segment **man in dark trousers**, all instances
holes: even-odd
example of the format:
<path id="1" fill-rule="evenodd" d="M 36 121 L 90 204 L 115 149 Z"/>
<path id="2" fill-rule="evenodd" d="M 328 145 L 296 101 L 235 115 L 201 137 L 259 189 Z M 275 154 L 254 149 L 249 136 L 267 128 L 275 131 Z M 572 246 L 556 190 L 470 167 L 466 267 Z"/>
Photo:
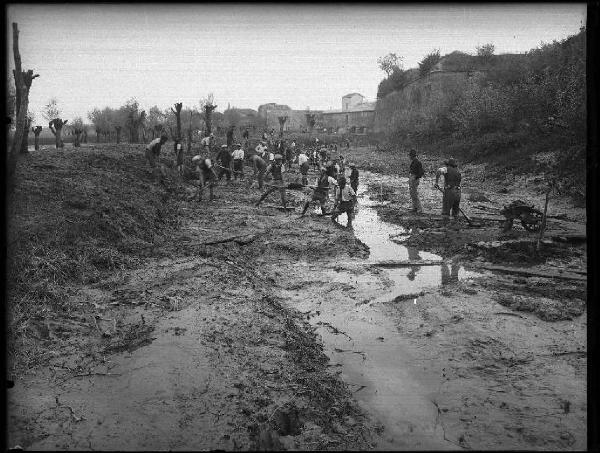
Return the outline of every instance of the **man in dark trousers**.
<path id="1" fill-rule="evenodd" d="M 207 158 L 203 158 L 201 155 L 197 155 L 192 158 L 192 163 L 195 167 L 198 174 L 199 180 L 198 201 L 202 201 L 204 187 L 207 183 L 209 187 L 210 197 L 210 201 L 212 201 L 214 197 L 213 194 L 213 189 L 216 177 L 211 160 Z"/>
<path id="2" fill-rule="evenodd" d="M 349 178 L 350 180 L 350 185 L 356 194 L 358 192 L 357 191 L 359 183 L 359 172 L 356 167 L 356 164 L 350 162 L 349 166 L 351 170 L 351 173 Z"/>
<path id="3" fill-rule="evenodd" d="M 335 179 L 328 175 L 326 169 L 323 167 L 321 167 L 321 172 L 319 177 L 317 181 L 317 186 L 313 193 L 311 200 L 305 202 L 300 218 L 304 216 L 309 207 L 312 202 L 316 201 L 320 202 L 321 212 L 324 216 L 326 214 L 325 209 L 325 204 L 328 198 L 328 194 L 330 187 L 337 186 L 337 182 Z"/>
<path id="4" fill-rule="evenodd" d="M 413 208 L 410 211 L 418 214 L 422 214 L 422 207 L 419 199 L 418 188 L 419 183 L 421 178 L 424 174 L 424 170 L 421 162 L 417 157 L 416 151 L 414 148 L 409 151 L 409 156 L 411 160 L 409 171 L 409 190 Z"/>
<path id="5" fill-rule="evenodd" d="M 269 188 L 261 197 L 255 205 L 257 208 L 263 200 L 270 194 L 278 190 L 280 192 L 282 204 L 288 214 L 286 200 L 286 186 L 283 178 L 283 174 L 285 171 L 283 163 L 283 158 L 280 154 L 276 154 L 274 159 L 274 163 L 269 164 L 265 172 L 267 173 L 271 173 L 273 178 L 273 187 Z"/>
<path id="6" fill-rule="evenodd" d="M 346 178 L 342 176 L 339 179 L 339 187 L 338 194 L 336 198 L 336 204 L 337 208 L 332 213 L 331 221 L 335 224 L 338 216 L 342 213 L 347 213 L 347 227 L 352 228 L 353 213 L 356 200 L 356 194 L 352 188 L 346 185 Z"/>
<path id="7" fill-rule="evenodd" d="M 226 181 L 229 182 L 231 181 L 231 155 L 226 145 L 222 145 L 219 152 L 216 157 L 218 168 L 218 179 L 221 180 L 224 174 L 226 177 Z"/>
<path id="8" fill-rule="evenodd" d="M 250 179 L 250 183 L 248 187 L 251 188 L 254 184 L 253 179 L 256 178 L 258 182 L 258 188 L 261 189 L 263 188 L 263 182 L 267 167 L 267 164 L 263 158 L 256 154 L 252 154 L 248 159 L 252 166 L 254 171 L 253 178 Z"/>
<path id="9" fill-rule="evenodd" d="M 442 215 L 444 218 L 448 219 L 451 211 L 454 219 L 457 219 L 459 212 L 459 208 L 461 196 L 461 190 L 460 186 L 462 177 L 457 167 L 456 159 L 450 158 L 443 163 L 446 165 L 440 168 L 436 171 L 436 178 L 434 187 L 440 189 L 438 182 L 441 175 L 444 175 L 444 181 Z"/>

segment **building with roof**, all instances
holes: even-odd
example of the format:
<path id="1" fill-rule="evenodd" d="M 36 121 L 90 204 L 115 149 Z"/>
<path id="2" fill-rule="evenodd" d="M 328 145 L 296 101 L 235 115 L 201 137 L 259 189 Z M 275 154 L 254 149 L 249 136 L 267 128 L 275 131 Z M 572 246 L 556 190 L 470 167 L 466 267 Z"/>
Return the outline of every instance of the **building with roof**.
<path id="1" fill-rule="evenodd" d="M 320 124 L 330 133 L 341 133 L 365 134 L 373 129 L 376 102 L 366 102 L 364 97 L 359 93 L 350 93 L 342 97 L 342 110 L 332 110 L 324 111 L 320 116 Z"/>

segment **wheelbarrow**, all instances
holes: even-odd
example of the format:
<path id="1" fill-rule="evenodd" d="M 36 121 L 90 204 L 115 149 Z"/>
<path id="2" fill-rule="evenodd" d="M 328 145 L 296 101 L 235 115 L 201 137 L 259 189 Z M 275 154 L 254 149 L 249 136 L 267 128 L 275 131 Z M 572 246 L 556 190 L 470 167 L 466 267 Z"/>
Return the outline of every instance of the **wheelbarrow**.
<path id="1" fill-rule="evenodd" d="M 503 233 L 509 231 L 512 227 L 515 220 L 519 220 L 525 229 L 530 232 L 538 232 L 541 228 L 543 213 L 532 205 L 527 204 L 521 200 L 515 200 L 505 207 L 499 212 L 507 219 L 502 222 Z"/>

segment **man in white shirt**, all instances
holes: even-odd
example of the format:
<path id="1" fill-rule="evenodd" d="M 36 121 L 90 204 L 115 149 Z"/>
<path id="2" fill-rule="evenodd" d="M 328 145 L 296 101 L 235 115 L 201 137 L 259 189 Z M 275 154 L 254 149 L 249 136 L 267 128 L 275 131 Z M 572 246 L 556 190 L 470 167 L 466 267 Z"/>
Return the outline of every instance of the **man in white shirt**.
<path id="1" fill-rule="evenodd" d="M 302 184 L 304 185 L 308 185 L 308 178 L 307 178 L 309 167 L 308 157 L 302 149 L 300 153 L 298 156 L 298 162 L 300 167 L 300 171 L 302 176 Z"/>
<path id="2" fill-rule="evenodd" d="M 233 158 L 233 166 L 234 180 L 237 180 L 238 176 L 240 177 L 240 180 L 243 180 L 244 174 L 244 151 L 240 143 L 236 143 L 236 148 L 233 152 L 232 156 Z"/>
<path id="3" fill-rule="evenodd" d="M 206 156 L 210 156 L 210 149 L 212 144 L 213 146 L 214 139 L 214 135 L 212 132 L 211 134 L 206 136 L 201 140 L 201 144 L 203 148 L 203 150 Z"/>

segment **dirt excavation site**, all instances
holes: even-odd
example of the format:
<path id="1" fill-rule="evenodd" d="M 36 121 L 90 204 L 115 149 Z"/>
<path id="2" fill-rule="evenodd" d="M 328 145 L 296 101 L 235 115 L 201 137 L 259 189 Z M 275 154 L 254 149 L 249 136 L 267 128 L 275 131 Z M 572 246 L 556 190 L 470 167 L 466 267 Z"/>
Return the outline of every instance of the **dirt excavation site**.
<path id="1" fill-rule="evenodd" d="M 516 198 L 543 210 L 544 195 L 535 176 L 500 177 L 482 164 L 459 164 L 463 177 L 461 207 L 471 220 L 445 221 L 441 215 L 441 195 L 433 186 L 439 157 L 419 155 L 427 171 L 419 186 L 424 215 L 412 215 L 408 186 L 408 155 L 398 154 L 396 168 L 381 164 L 371 147 L 343 150 L 361 173 L 353 228 L 348 230 L 344 213 L 335 225 L 315 204 L 299 219 L 303 203 L 311 194 L 310 189 L 287 190 L 289 213 L 281 209 L 278 191 L 255 208 L 262 191 L 248 185 L 249 166 L 244 181 L 218 182 L 214 201 L 194 199 L 198 182 L 190 177 L 179 179 L 171 167 L 163 184 L 157 183 L 144 158 L 144 145 L 100 144 L 27 153 L 18 162 L 15 187 L 8 204 L 8 381 L 8 447 L 35 450 L 447 450 L 475 449 L 582 450 L 587 443 L 586 246 L 586 205 L 558 195 L 550 200 L 546 231 L 539 251 L 535 250 L 538 233 L 527 231 L 517 219 L 510 230 L 502 232 L 500 210 Z M 297 163 L 287 177 L 300 179 Z M 311 168 L 308 183 L 313 184 L 318 174 Z"/>

